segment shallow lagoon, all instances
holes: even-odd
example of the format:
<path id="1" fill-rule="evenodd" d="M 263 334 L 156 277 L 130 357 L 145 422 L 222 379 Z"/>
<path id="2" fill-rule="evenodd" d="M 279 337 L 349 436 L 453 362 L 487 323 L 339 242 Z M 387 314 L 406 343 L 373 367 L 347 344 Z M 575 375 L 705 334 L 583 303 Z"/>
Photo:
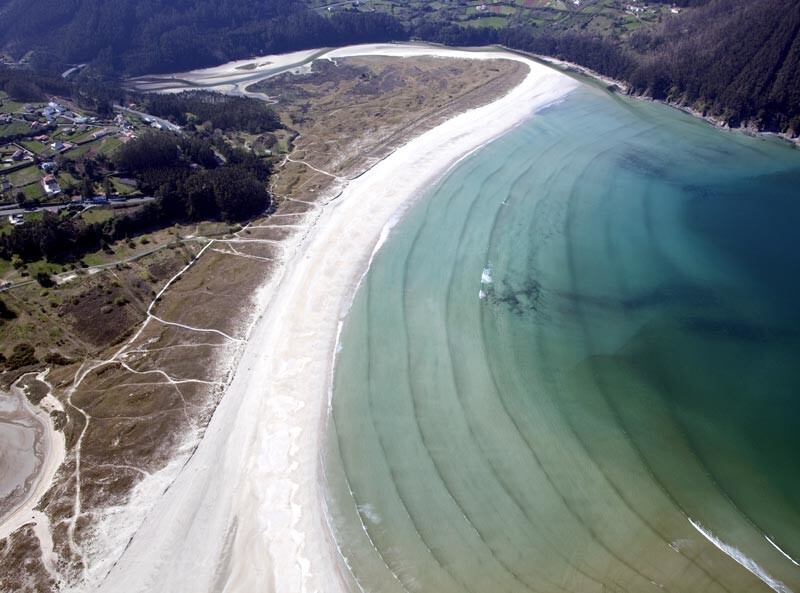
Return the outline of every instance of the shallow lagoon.
<path id="1" fill-rule="evenodd" d="M 667 107 L 623 100 L 586 86 L 459 164 L 400 223 L 376 258 L 354 302 L 338 355 L 326 464 L 331 515 L 338 543 L 349 567 L 354 591 L 509 592 L 673 591 L 686 592 L 800 591 L 800 464 L 800 309 L 797 305 L 800 282 L 800 153 L 774 141 L 721 132 Z"/>

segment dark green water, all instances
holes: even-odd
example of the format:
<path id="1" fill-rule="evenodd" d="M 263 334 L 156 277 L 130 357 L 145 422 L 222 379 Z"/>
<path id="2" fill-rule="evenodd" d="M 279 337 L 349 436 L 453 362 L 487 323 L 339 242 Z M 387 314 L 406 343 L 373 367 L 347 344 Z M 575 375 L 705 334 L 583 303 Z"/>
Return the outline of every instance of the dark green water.
<path id="1" fill-rule="evenodd" d="M 393 232 L 361 286 L 344 331 L 337 366 L 326 462 L 333 524 L 356 591 L 497 592 L 701 592 L 800 591 L 800 272 L 800 152 L 771 141 L 724 133 L 666 107 L 623 101 L 585 87 L 459 164 Z"/>

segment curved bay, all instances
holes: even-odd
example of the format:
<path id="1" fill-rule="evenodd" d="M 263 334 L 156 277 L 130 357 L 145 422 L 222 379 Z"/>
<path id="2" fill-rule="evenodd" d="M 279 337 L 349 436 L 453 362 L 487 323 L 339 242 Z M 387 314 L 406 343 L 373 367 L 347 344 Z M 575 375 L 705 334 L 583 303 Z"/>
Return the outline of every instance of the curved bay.
<path id="1" fill-rule="evenodd" d="M 790 239 L 772 237 L 800 223 L 800 154 L 774 142 L 721 133 L 663 106 L 624 103 L 593 90 L 580 90 L 461 163 L 398 226 L 374 262 L 350 310 L 337 361 L 326 464 L 331 520 L 355 591 L 513 593 L 630 591 L 713 592 L 800 591 L 800 510 L 797 495 L 800 477 L 793 460 L 800 449 L 800 370 L 800 320 L 788 295 L 800 285 L 800 258 Z M 742 247 L 755 238 L 757 250 Z"/>

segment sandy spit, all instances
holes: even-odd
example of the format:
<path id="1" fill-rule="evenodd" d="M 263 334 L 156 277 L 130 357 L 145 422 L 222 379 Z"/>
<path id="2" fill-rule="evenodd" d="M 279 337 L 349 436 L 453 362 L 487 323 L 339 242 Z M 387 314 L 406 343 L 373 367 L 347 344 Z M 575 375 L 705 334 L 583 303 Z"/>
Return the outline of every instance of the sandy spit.
<path id="1" fill-rule="evenodd" d="M 50 487 L 57 471 L 65 459 L 65 442 L 63 433 L 54 429 L 52 420 L 47 411 L 30 403 L 19 385 L 19 379 L 11 388 L 11 393 L 5 396 L 14 400 L 14 423 L 32 426 L 38 435 L 35 450 L 30 453 L 36 460 L 36 472 L 26 479 L 24 497 L 2 517 L 0 524 L 0 540 L 8 537 L 15 531 L 24 525 L 30 523 L 38 524 L 44 516 L 35 510 L 41 499 Z M 49 394 L 42 403 L 46 404 L 56 400 Z M 47 373 L 43 372 L 36 377 L 43 381 Z M 9 480 L 13 481 L 13 476 L 3 475 L 4 481 Z M 7 473 L 14 469 L 5 466 L 1 468 Z M 10 446 L 5 441 L 3 446 Z M 54 406 L 57 410 L 59 405 Z"/>
<path id="2" fill-rule="evenodd" d="M 502 98 L 486 106 L 465 112 L 422 134 L 348 184 L 341 195 L 308 215 L 313 229 L 288 245 L 286 261 L 261 293 L 261 314 L 251 333 L 233 380 L 195 453 L 156 501 L 124 551 L 108 550 L 119 559 L 95 590 L 118 593 L 153 592 L 187 593 L 273 591 L 277 593 L 343 592 L 342 566 L 326 524 L 319 464 L 338 326 L 347 313 L 353 295 L 387 229 L 456 162 L 571 91 L 578 84 L 567 76 L 520 56 L 496 51 L 471 51 L 404 45 L 375 45 L 344 48 L 323 54 L 330 58 L 369 55 L 405 57 L 428 55 L 489 59 L 504 57 L 526 63 L 531 69 L 524 81 Z M 249 62 L 277 61 L 269 58 L 258 58 Z"/>

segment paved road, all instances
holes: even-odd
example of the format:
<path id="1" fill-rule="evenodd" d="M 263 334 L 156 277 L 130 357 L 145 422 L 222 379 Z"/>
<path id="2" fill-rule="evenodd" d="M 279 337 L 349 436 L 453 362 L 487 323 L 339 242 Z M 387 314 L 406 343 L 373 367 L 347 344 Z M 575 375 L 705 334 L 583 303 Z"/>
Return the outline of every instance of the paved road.
<path id="1" fill-rule="evenodd" d="M 10 206 L 0 207 L 0 216 L 8 216 L 20 214 L 24 214 L 43 211 L 57 212 L 73 204 L 67 204 L 45 206 L 29 209 Z M 152 202 L 155 198 L 151 196 L 132 198 L 125 200 L 113 200 L 105 204 L 82 204 L 85 206 L 106 206 L 122 205 L 129 206 Z"/>
<path id="2" fill-rule="evenodd" d="M 70 68 L 61 74 L 62 78 L 66 79 L 67 78 L 72 74 L 78 71 L 87 66 L 87 64 L 83 63 Z"/>

